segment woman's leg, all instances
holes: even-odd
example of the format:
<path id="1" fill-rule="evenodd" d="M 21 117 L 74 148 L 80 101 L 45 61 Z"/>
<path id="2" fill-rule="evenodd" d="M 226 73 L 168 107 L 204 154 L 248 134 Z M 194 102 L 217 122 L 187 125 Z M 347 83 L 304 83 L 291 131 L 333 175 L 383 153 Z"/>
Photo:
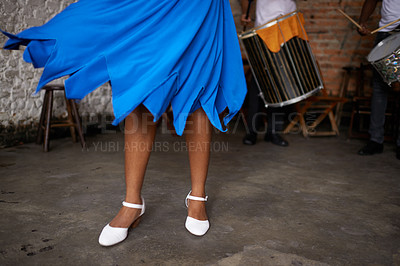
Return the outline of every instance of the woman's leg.
<path id="1" fill-rule="evenodd" d="M 210 151 L 210 144 L 212 132 L 212 127 L 204 111 L 200 108 L 188 117 L 185 132 L 189 158 L 190 166 L 192 189 L 191 196 L 205 197 L 205 186 L 208 170 Z M 188 215 L 193 218 L 200 220 L 207 220 L 207 215 L 205 206 L 205 202 L 191 200 L 188 209 Z"/>
<path id="2" fill-rule="evenodd" d="M 156 129 L 156 125 L 151 114 L 145 107 L 141 105 L 134 110 L 125 120 L 125 171 L 126 193 L 125 201 L 129 203 L 142 204 L 141 195 L 141 191 L 145 173 L 154 140 Z M 129 208 L 123 206 L 115 218 L 111 221 L 110 226 L 128 228 L 139 215 L 141 210 L 137 209 Z"/>

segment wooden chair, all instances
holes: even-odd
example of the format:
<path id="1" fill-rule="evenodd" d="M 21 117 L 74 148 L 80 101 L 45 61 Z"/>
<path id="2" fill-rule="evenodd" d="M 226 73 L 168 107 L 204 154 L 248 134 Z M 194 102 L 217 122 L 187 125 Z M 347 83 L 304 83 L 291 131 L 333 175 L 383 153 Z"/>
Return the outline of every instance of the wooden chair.
<path id="1" fill-rule="evenodd" d="M 338 95 L 342 97 L 346 97 L 348 91 L 350 80 L 352 78 L 356 80 L 356 88 L 358 85 L 358 79 L 359 67 L 349 66 L 348 66 L 341 68 L 344 70 L 344 74 L 341 86 Z M 340 126 L 342 117 L 343 115 L 343 110 L 344 102 L 339 102 L 336 107 L 335 113 L 337 126 Z M 346 112 L 346 116 L 350 116 L 350 112 Z"/>
<path id="2" fill-rule="evenodd" d="M 285 134 L 295 130 L 301 130 L 304 137 L 313 136 L 339 136 L 339 131 L 338 124 L 340 121 L 341 111 L 344 103 L 348 101 L 348 100 L 345 96 L 350 78 L 351 72 L 355 69 L 351 67 L 346 67 L 342 69 L 345 71 L 341 88 L 337 97 L 328 95 L 326 89 L 321 90 L 318 95 L 310 97 L 294 105 L 297 112 L 294 118 L 290 121 L 289 125 L 285 128 L 284 133 Z M 327 117 L 329 120 L 330 126 L 330 130 L 321 130 L 319 126 Z M 307 116 L 312 116 L 312 120 L 308 121 Z M 334 113 L 336 107 L 336 117 Z"/>
<path id="3" fill-rule="evenodd" d="M 73 142 L 77 142 L 76 135 L 76 131 L 77 131 L 81 144 L 82 148 L 86 148 L 86 143 L 83 135 L 81 123 L 76 103 L 74 100 L 67 99 L 65 96 L 65 91 L 64 86 L 60 85 L 47 85 L 42 88 L 45 92 L 39 123 L 36 142 L 39 144 L 43 143 L 43 151 L 48 153 L 49 147 L 50 129 L 54 127 L 69 127 Z M 67 109 L 68 115 L 67 120 L 63 121 L 51 121 L 53 104 L 53 91 L 63 91 Z"/>

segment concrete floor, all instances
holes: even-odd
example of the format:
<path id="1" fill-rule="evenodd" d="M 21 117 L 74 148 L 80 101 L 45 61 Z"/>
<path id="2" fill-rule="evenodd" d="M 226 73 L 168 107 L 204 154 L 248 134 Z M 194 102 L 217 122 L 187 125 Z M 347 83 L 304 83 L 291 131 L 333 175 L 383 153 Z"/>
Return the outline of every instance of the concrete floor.
<path id="1" fill-rule="evenodd" d="M 400 161 L 395 158 L 393 144 L 386 145 L 383 154 L 363 158 L 355 153 L 365 142 L 358 140 L 346 140 L 346 136 L 306 139 L 299 135 L 286 135 L 291 145 L 285 149 L 262 141 L 261 136 L 256 146 L 244 146 L 241 142 L 244 133 L 215 134 L 207 190 L 209 197 L 207 208 L 211 224 L 210 231 L 202 238 L 190 235 L 184 228 L 186 213 L 184 199 L 190 187 L 188 162 L 183 140 L 162 132 L 157 136 L 155 149 L 148 166 L 143 193 L 146 200 L 146 214 L 139 227 L 131 231 L 127 239 L 121 244 L 108 248 L 102 247 L 96 242 L 101 229 L 118 211 L 124 194 L 123 137 L 120 132 L 110 132 L 86 138 L 90 149 L 82 151 L 79 144 L 73 144 L 69 138 L 53 140 L 50 153 L 43 153 L 40 145 L 28 144 L 0 150 L 0 265 L 400 265 Z"/>

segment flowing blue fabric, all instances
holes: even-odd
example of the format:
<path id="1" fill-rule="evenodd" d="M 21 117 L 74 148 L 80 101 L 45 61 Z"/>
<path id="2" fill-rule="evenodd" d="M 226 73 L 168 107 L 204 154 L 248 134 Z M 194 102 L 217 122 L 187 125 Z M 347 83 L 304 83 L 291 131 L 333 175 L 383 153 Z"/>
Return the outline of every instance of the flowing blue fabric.
<path id="1" fill-rule="evenodd" d="M 182 135 L 185 127 L 187 116 L 199 108 L 203 108 L 212 124 L 220 130 L 224 131 L 219 116 L 225 109 L 230 110 L 224 118 L 225 126 L 240 109 L 246 93 L 246 88 L 239 45 L 230 7 L 229 0 L 81 0 L 70 5 L 64 10 L 42 26 L 29 28 L 16 35 L 4 32 L 9 38 L 4 47 L 6 49 L 18 49 L 20 45 L 26 45 L 23 59 L 37 68 L 45 67 L 36 91 L 52 80 L 65 76 L 70 76 L 65 82 L 66 96 L 71 99 L 81 99 L 106 82 L 111 82 L 113 107 L 115 117 L 114 126 L 120 122 L 139 105 L 143 104 L 153 114 L 155 122 L 171 104 L 174 117 L 174 125 L 178 134 Z"/>

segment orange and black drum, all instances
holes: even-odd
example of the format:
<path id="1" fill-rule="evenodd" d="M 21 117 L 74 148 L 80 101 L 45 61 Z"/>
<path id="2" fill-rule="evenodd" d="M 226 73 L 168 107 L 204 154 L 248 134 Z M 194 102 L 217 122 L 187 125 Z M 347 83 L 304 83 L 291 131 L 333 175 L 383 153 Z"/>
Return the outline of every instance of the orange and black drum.
<path id="1" fill-rule="evenodd" d="M 258 27 L 254 28 L 239 35 L 239 38 L 244 48 L 254 77 L 260 91 L 261 96 L 266 106 L 277 107 L 283 106 L 295 103 L 302 100 L 323 89 L 323 85 L 320 73 L 314 56 L 311 50 L 306 32 L 304 28 L 304 20 L 303 16 L 300 12 L 297 11 L 278 18 Z"/>

